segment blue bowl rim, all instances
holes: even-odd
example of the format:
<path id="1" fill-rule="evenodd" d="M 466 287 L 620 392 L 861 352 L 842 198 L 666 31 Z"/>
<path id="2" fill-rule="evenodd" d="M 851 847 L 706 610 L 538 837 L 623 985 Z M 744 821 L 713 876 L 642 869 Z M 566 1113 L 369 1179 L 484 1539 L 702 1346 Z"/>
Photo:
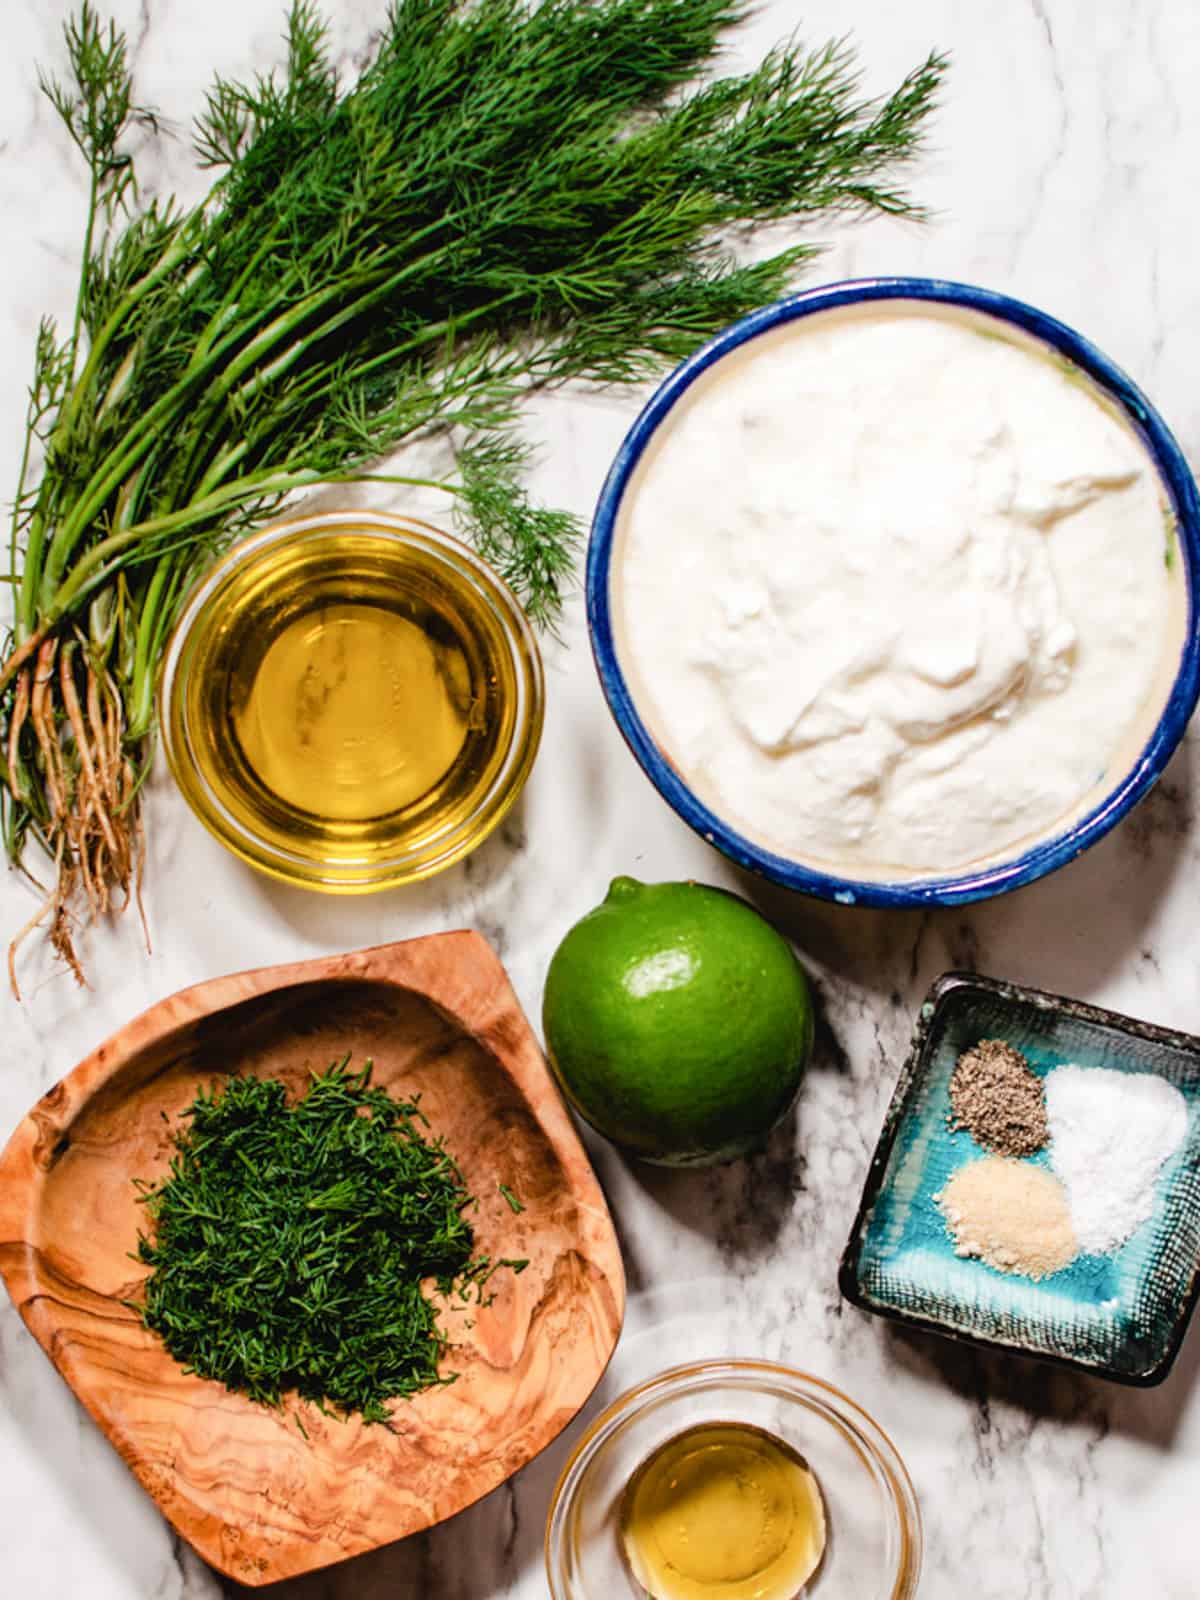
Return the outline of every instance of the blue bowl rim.
<path id="1" fill-rule="evenodd" d="M 1195 1262 L 1184 1284 L 1179 1310 L 1152 1361 L 1138 1372 L 1068 1353 L 1029 1348 L 1014 1336 L 1008 1338 L 971 1333 L 940 1320 L 876 1301 L 864 1287 L 860 1274 L 861 1257 L 871 1215 L 882 1192 L 894 1145 L 922 1089 L 930 1066 L 929 1046 L 942 1015 L 952 1006 L 983 994 L 1011 1006 L 1033 1007 L 1052 1016 L 1067 1014 L 1082 1022 L 1200 1058 L 1200 1037 L 1069 997 L 969 971 L 952 969 L 937 977 L 919 1006 L 907 1055 L 897 1081 L 869 1167 L 859 1204 L 839 1265 L 838 1284 L 842 1298 L 862 1311 L 975 1348 L 1008 1351 L 1042 1364 L 1081 1372 L 1129 1387 L 1148 1388 L 1163 1383 L 1175 1363 L 1200 1298 L 1200 1261 Z"/>
<path id="2" fill-rule="evenodd" d="M 750 313 L 713 337 L 664 379 L 626 434 L 603 485 L 593 520 L 587 555 L 585 587 L 589 630 L 594 659 L 608 705 L 631 751 L 660 794 L 691 827 L 735 863 L 794 890 L 839 903 L 881 907 L 907 907 L 965 903 L 1003 893 L 1032 882 L 1072 860 L 1110 830 L 1152 788 L 1182 738 L 1200 695 L 1200 637 L 1196 625 L 1197 597 L 1200 593 L 1200 494 L 1181 449 L 1161 416 L 1134 382 L 1096 346 L 1061 321 L 1016 298 L 973 285 L 941 279 L 894 276 L 842 281 L 804 291 Z M 763 333 L 804 316 L 846 305 L 895 299 L 925 301 L 978 311 L 1019 327 L 1067 357 L 1118 403 L 1153 459 L 1171 502 L 1187 588 L 1187 628 L 1178 672 L 1160 719 L 1136 761 L 1099 804 L 1061 833 L 1010 859 L 965 874 L 898 882 L 854 880 L 823 872 L 754 844 L 703 803 L 685 783 L 643 724 L 617 658 L 610 605 L 609 578 L 614 535 L 623 492 L 660 423 L 693 382 L 723 357 Z"/>

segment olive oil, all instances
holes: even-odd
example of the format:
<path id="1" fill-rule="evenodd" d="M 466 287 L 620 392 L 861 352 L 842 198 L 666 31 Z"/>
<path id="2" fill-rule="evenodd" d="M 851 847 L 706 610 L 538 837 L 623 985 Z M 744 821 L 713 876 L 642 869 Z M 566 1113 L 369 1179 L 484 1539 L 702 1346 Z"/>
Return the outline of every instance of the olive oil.
<path id="1" fill-rule="evenodd" d="M 255 650 L 231 677 L 229 706 L 232 727 L 250 769 L 269 792 L 300 811 L 344 822 L 366 822 L 398 812 L 432 790 L 453 769 L 486 696 L 474 697 L 464 641 L 451 628 L 438 629 L 436 616 L 406 615 L 383 605 L 342 601 L 318 604 L 284 624 L 260 657 Z"/>
<path id="2" fill-rule="evenodd" d="M 667 1441 L 640 1466 L 627 1487 L 621 1504 L 620 1525 L 624 1554 L 634 1581 L 654 1600 L 795 1600 L 818 1568 L 825 1545 L 825 1514 L 819 1487 L 803 1458 L 782 1440 L 755 1426 L 733 1423 L 696 1425 Z"/>
<path id="3" fill-rule="evenodd" d="M 255 863 L 303 881 L 350 889 L 421 876 L 465 852 L 500 818 L 531 762 L 540 728 L 540 677 L 534 644 L 511 598 L 486 567 L 453 540 L 402 524 L 399 532 L 369 516 L 312 531 L 300 523 L 241 563 L 234 560 L 189 621 L 168 713 L 168 751 L 185 792 L 210 827 Z M 194 774 L 177 758 L 185 746 Z"/>

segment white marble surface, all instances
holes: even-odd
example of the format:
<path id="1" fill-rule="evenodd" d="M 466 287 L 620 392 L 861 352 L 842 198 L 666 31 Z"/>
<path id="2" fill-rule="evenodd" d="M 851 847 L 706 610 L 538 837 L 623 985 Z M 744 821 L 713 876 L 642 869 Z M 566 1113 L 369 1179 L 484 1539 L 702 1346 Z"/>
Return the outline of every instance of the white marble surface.
<path id="1" fill-rule="evenodd" d="M 1193 741 L 1136 815 L 1082 860 L 1045 883 L 978 909 L 931 915 L 850 912 L 792 900 L 739 878 L 659 801 L 614 732 L 594 677 L 576 598 L 562 648 L 549 651 L 549 714 L 543 754 L 515 819 L 466 865 L 414 891 L 343 903 L 292 892 L 249 874 L 205 835 L 161 776 L 151 787 L 147 906 L 155 950 L 145 953 L 132 917 L 87 942 L 88 992 L 34 956 L 24 1008 L 5 999 L 0 1134 L 66 1069 L 129 1015 L 186 983 L 237 968 L 464 924 L 495 941 L 532 1016 L 556 938 L 620 870 L 658 879 L 690 875 L 740 886 L 789 929 L 820 984 L 826 1025 L 795 1116 L 759 1158 L 702 1176 L 633 1170 L 604 1145 L 592 1144 L 625 1247 L 632 1298 L 628 1331 L 605 1389 L 690 1349 L 671 1332 L 672 1309 L 709 1317 L 714 1354 L 732 1345 L 804 1366 L 846 1387 L 880 1417 L 909 1461 L 927 1517 L 927 1599 L 1186 1600 L 1200 1591 L 1189 1535 L 1200 1494 L 1200 1331 L 1161 1390 L 1134 1393 L 894 1332 L 839 1302 L 835 1267 L 920 994 L 941 969 L 963 965 L 1091 998 L 1185 1029 L 1200 1030 L 1200 961 L 1193 935 L 1200 884 Z M 1194 460 L 1200 460 L 1200 96 L 1200 9 L 1174 0 L 863 1 L 766 0 L 744 38 L 748 54 L 799 25 L 813 41 L 855 28 L 868 85 L 884 89 L 933 45 L 954 53 L 948 92 L 913 184 L 937 215 L 925 228 L 880 221 L 842 228 L 810 279 L 899 270 L 960 277 L 1025 296 L 1083 329 L 1149 389 Z M 0 1588 L 20 1600 L 205 1600 L 232 1590 L 182 1547 L 63 1386 L 6 1302 L 0 1309 Z M 56 64 L 64 0 L 4 0 L 0 73 L 0 352 L 0 483 L 12 482 L 32 334 L 41 313 L 69 314 L 82 209 L 82 175 L 35 84 L 35 63 Z M 540 1545 L 548 1494 L 566 1446 L 561 1442 L 515 1481 L 445 1528 L 285 1589 L 290 1600 L 483 1600 L 544 1595 Z M 141 92 L 182 131 L 212 70 L 247 72 L 275 60 L 281 0 L 113 0 L 132 37 Z M 539 492 L 587 513 L 636 399 L 562 396 L 540 410 Z M 359 58 L 383 0 L 333 0 L 335 43 L 348 64 Z M 151 161 L 153 181 L 196 192 L 184 139 Z M 11 929 L 28 915 L 28 898 L 13 880 L 0 885 L 0 927 Z"/>

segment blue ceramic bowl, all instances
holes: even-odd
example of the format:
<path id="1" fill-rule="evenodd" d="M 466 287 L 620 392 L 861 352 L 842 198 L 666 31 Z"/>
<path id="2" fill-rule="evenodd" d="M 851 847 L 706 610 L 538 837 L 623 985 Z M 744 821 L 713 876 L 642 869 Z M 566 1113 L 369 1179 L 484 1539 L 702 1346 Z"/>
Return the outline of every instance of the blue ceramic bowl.
<path id="1" fill-rule="evenodd" d="M 945 1336 L 1084 1370 L 1117 1382 L 1149 1387 L 1167 1377 L 1200 1294 L 1200 1039 L 1070 999 L 972 974 L 950 972 L 938 979 L 925 999 L 872 1162 L 838 1277 L 842 1295 L 863 1310 Z M 1111 1256 L 1080 1256 L 1064 1270 L 1038 1281 L 996 1270 L 977 1259 L 957 1256 L 935 1197 L 957 1169 L 987 1153 L 966 1130 L 951 1128 L 950 1083 L 958 1056 L 983 1039 L 1001 1039 L 1020 1050 L 1040 1077 L 1062 1063 L 1162 1077 L 1179 1091 L 1188 1107 L 1185 1142 L 1159 1174 L 1152 1216 Z M 1045 1166 L 1045 1153 L 1030 1159 Z"/>
<path id="2" fill-rule="evenodd" d="M 755 312 L 717 335 L 672 373 L 657 390 L 628 433 L 607 476 L 594 517 L 587 559 L 586 594 L 592 647 L 603 689 L 614 717 L 637 760 L 662 795 L 691 827 L 735 862 L 792 889 L 842 903 L 897 907 L 960 903 L 985 898 L 1032 882 L 1075 858 L 1116 824 L 1156 782 L 1181 738 L 1200 695 L 1200 634 L 1197 630 L 1197 598 L 1200 594 L 1200 495 L 1180 449 L 1161 417 L 1133 382 L 1095 346 L 1061 322 L 1019 300 L 970 285 L 924 278 L 883 278 L 843 282 L 805 292 Z M 930 302 L 985 314 L 1025 331 L 1078 366 L 1120 406 L 1155 463 L 1175 515 L 1187 589 L 1187 628 L 1178 669 L 1165 709 L 1140 755 L 1096 806 L 1055 835 L 1010 858 L 956 875 L 888 882 L 847 879 L 777 854 L 745 837 L 699 798 L 655 741 L 640 714 L 618 656 L 612 617 L 612 557 L 620 507 L 636 467 L 662 422 L 693 383 L 726 355 L 778 326 L 815 313 L 858 303 L 893 300 Z"/>

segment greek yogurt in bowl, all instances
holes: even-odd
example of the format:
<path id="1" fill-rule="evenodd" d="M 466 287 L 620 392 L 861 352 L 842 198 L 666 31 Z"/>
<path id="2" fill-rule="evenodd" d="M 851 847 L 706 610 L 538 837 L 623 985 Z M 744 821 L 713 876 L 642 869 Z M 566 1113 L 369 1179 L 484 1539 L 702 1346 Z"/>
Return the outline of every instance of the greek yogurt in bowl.
<path id="1" fill-rule="evenodd" d="M 604 489 L 589 554 L 589 611 L 600 674 L 617 718 L 648 774 L 689 821 L 734 857 L 787 883 L 833 897 L 886 903 L 975 898 L 1039 876 L 1098 837 L 1152 782 L 1183 731 L 1200 683 L 1191 617 L 1199 520 L 1195 486 L 1169 433 L 1128 380 L 1072 331 L 1017 302 L 961 286 L 893 279 L 836 286 L 771 307 L 729 330 L 667 380 L 629 436 Z"/>

